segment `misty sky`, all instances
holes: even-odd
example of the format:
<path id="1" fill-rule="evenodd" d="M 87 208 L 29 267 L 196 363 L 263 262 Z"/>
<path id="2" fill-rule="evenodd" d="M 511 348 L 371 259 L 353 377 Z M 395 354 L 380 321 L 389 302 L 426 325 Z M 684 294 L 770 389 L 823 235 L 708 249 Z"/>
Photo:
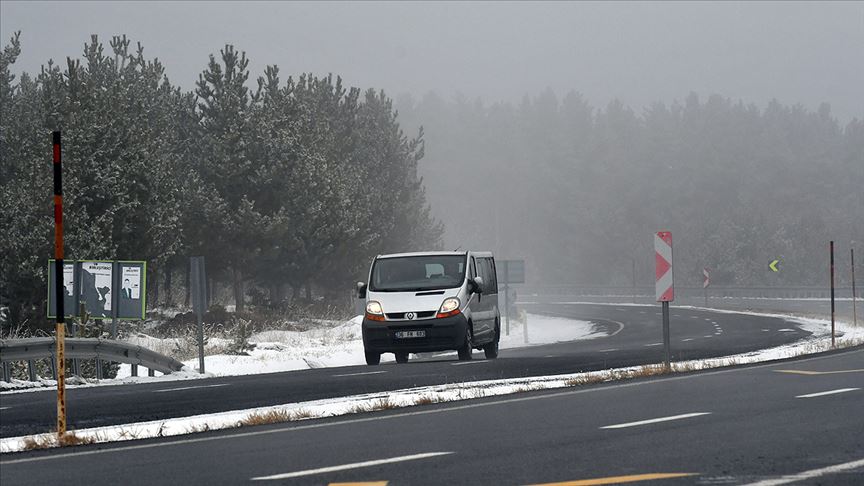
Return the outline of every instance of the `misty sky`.
<path id="1" fill-rule="evenodd" d="M 172 82 L 191 90 L 208 57 L 228 42 L 247 52 L 254 79 L 266 64 L 279 64 L 284 77 L 302 72 L 341 74 L 351 86 L 383 88 L 394 97 L 408 92 L 418 97 L 431 90 L 448 97 L 458 92 L 487 101 L 518 101 L 525 93 L 535 95 L 549 86 L 560 95 L 574 89 L 598 107 L 616 97 L 639 111 L 647 102 L 681 100 L 692 90 L 704 96 L 714 93 L 764 106 L 770 98 L 815 109 L 821 101 L 829 102 L 841 122 L 864 115 L 864 2 L 818 3 L 580 3 L 332 2 L 315 3 L 273 2 L 16 2 L 0 1 L 0 29 L 4 46 L 14 30 L 22 30 L 22 54 L 14 70 L 35 72 L 50 58 L 79 57 L 91 33 L 99 34 L 107 46 L 111 35 L 124 33 L 145 46 L 145 55 L 161 59 Z"/>

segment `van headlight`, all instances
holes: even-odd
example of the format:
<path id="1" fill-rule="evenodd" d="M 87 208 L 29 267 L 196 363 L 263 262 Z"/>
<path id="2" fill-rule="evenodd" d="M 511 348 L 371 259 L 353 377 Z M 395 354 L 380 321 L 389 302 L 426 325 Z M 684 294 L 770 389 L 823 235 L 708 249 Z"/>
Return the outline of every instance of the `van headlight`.
<path id="1" fill-rule="evenodd" d="M 381 321 L 385 320 L 383 309 L 380 303 L 376 301 L 369 301 L 366 305 L 366 313 L 365 317 L 370 320 Z"/>
<path id="2" fill-rule="evenodd" d="M 449 317 L 460 313 L 460 303 L 459 299 L 455 297 L 451 297 L 444 300 L 437 313 L 436 318 Z"/>

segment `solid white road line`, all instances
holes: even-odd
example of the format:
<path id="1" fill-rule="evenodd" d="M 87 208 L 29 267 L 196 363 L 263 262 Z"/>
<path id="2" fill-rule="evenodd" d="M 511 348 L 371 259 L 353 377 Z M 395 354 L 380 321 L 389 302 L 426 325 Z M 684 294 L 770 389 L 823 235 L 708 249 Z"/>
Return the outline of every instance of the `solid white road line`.
<path id="1" fill-rule="evenodd" d="M 361 372 L 355 373 L 341 374 L 331 375 L 334 377 L 343 377 L 360 376 L 378 374 L 387 373 L 387 371 L 372 371 L 370 372 Z"/>
<path id="2" fill-rule="evenodd" d="M 605 426 L 599 428 L 603 429 L 614 429 L 631 427 L 663 422 L 683 419 L 710 414 L 710 412 L 694 412 L 696 413 L 691 413 L 659 418 L 645 420 L 620 424 Z"/>
<path id="3" fill-rule="evenodd" d="M 433 452 L 431 453 L 426 453 L 410 455 L 348 464 L 294 472 L 268 476 L 254 477 L 250 480 L 275 480 L 293 478 L 340 471 L 381 465 L 386 464 L 416 460 L 445 455 L 453 454 L 455 452 Z"/>
<path id="4" fill-rule="evenodd" d="M 611 348 L 609 349 L 605 349 L 598 351 L 601 352 L 612 352 L 620 350 L 617 348 Z"/>
<path id="5" fill-rule="evenodd" d="M 206 388 L 229 386 L 229 384 L 224 384 L 203 385 L 195 386 L 181 387 L 175 388 L 165 389 L 153 390 L 157 393 L 165 392 L 169 392 L 185 390 L 193 389 Z"/>
<path id="6" fill-rule="evenodd" d="M 6 410 L 12 408 L 10 407 L 0 407 L 0 410 Z"/>
<path id="7" fill-rule="evenodd" d="M 818 469 L 803 472 L 798 474 L 783 476 L 779 478 L 760 481 L 746 485 L 747 486 L 777 486 L 797 482 L 844 471 L 864 467 L 864 459 L 858 460 Z"/>
<path id="8" fill-rule="evenodd" d="M 810 398 L 823 396 L 842 393 L 860 390 L 860 388 L 842 388 L 844 389 L 839 389 L 822 392 L 815 393 L 796 396 L 796 398 Z"/>

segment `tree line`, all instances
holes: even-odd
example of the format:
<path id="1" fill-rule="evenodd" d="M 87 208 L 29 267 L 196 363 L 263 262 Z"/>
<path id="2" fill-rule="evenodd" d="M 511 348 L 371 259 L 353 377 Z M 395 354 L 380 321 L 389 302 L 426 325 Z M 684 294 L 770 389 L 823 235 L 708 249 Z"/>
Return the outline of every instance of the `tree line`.
<path id="1" fill-rule="evenodd" d="M 457 95 L 446 99 L 432 92 L 418 99 L 406 96 L 396 99 L 402 121 L 408 125 L 423 123 L 429 148 L 421 170 L 435 214 L 446 223 L 446 244 L 493 249 L 500 258 L 526 258 L 526 279 L 535 284 L 632 285 L 635 264 L 637 285 L 654 285 L 653 233 L 662 229 L 673 232 L 676 284 L 701 287 L 703 267 L 709 267 L 714 285 L 763 286 L 829 285 L 828 240 L 836 240 L 837 282 L 849 285 L 849 250 L 852 240 L 864 255 L 864 121 L 859 118 L 840 123 L 825 103 L 813 110 L 772 100 L 762 107 L 716 95 L 701 97 L 695 94 L 670 104 L 657 102 L 638 112 L 616 100 L 597 108 L 575 91 L 561 97 L 547 90 L 516 103 L 487 103 Z M 779 258 L 781 271 L 773 273 L 767 265 Z"/>
<path id="2" fill-rule="evenodd" d="M 415 247 L 438 247 L 443 226 L 432 217 L 417 166 L 425 151 L 422 128 L 415 136 L 404 135 L 391 99 L 381 91 L 345 87 L 340 77 L 307 74 L 283 79 L 277 66 L 267 66 L 262 77 L 250 83 L 249 58 L 230 45 L 210 57 L 192 92 L 171 84 L 159 59 L 149 59 L 124 36 L 113 37 L 107 48 L 94 35 L 79 59 L 68 58 L 64 67 L 48 62 L 38 74 L 13 76 L 11 67 L 22 50 L 16 33 L 0 54 L 0 219 L 4 233 L 0 241 L 0 306 L 6 306 L 5 326 L 44 321 L 47 263 L 53 243 L 51 156 L 51 130 L 63 132 L 66 259 L 147 259 L 150 300 L 170 305 L 188 265 L 188 256 L 204 255 L 210 280 L 230 286 L 239 311 L 253 289 L 267 306 L 346 290 L 367 269 L 372 255 Z"/>

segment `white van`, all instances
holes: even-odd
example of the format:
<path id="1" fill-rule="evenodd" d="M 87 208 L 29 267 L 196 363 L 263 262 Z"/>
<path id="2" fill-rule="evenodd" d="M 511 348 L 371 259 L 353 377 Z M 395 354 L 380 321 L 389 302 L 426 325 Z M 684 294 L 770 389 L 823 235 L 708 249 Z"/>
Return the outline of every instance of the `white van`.
<path id="1" fill-rule="evenodd" d="M 366 362 L 370 365 L 378 365 L 382 353 L 393 352 L 398 363 L 407 362 L 409 353 L 452 350 L 456 350 L 460 360 L 471 360 L 473 349 L 482 349 L 488 359 L 497 358 L 500 335 L 500 317 L 497 292 L 497 277 L 494 258 L 491 252 L 439 251 L 380 255 L 372 261 L 368 283 L 357 282 L 358 296 L 367 300 L 362 326 L 362 331 Z"/>

